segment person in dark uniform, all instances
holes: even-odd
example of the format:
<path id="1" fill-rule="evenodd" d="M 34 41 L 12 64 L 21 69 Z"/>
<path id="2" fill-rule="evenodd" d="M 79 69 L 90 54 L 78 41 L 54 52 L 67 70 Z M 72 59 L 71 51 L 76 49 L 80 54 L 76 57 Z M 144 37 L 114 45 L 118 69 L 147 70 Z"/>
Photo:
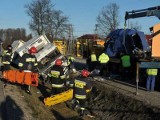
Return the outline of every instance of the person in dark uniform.
<path id="1" fill-rule="evenodd" d="M 61 59 L 57 59 L 55 62 L 55 65 L 53 65 L 49 74 L 48 75 L 50 79 L 52 87 L 51 95 L 55 95 L 60 93 L 63 92 L 65 82 L 66 76 L 64 73 L 64 69 L 63 71 L 64 68 L 62 66 L 62 60 Z"/>
<path id="2" fill-rule="evenodd" d="M 107 74 L 103 71 L 106 70 L 108 70 L 105 72 L 109 72 L 107 65 L 107 64 L 109 61 L 109 57 L 106 53 L 102 53 L 99 57 L 98 60 L 100 64 L 100 73 L 103 77 L 104 73 Z"/>
<path id="3" fill-rule="evenodd" d="M 90 67 L 90 71 L 93 71 L 96 67 L 97 69 L 97 57 L 94 51 L 93 51 L 91 55 L 90 54 L 91 63 Z"/>
<path id="4" fill-rule="evenodd" d="M 22 71 L 27 72 L 37 72 L 37 64 L 38 66 L 37 60 L 35 54 L 37 53 L 37 49 L 35 47 L 31 47 L 28 51 L 30 53 L 25 53 L 22 57 L 18 64 L 19 68 L 19 71 L 22 72 Z M 25 91 L 30 94 L 31 94 L 30 89 L 30 85 L 24 85 Z"/>
<path id="5" fill-rule="evenodd" d="M 129 80 L 131 73 L 130 74 L 131 64 L 131 59 L 130 55 L 126 54 L 122 54 L 121 58 L 122 70 L 122 79 L 125 80 Z"/>
<path id="6" fill-rule="evenodd" d="M 70 86 L 73 87 L 73 101 L 74 101 L 73 105 L 73 109 L 77 107 L 78 107 L 80 111 L 78 112 L 80 112 L 80 116 L 83 116 L 84 115 L 86 111 L 85 104 L 87 96 L 87 90 L 89 90 L 90 91 L 92 87 L 91 82 L 89 82 L 88 77 L 90 73 L 89 72 L 89 71 L 84 69 L 84 70 L 81 71 L 81 75 L 70 81 Z"/>
<path id="7" fill-rule="evenodd" d="M 12 53 L 12 46 L 10 45 L 8 45 L 6 50 L 4 50 L 3 62 L 2 62 L 4 66 L 3 65 L 3 70 L 1 71 L 5 71 L 10 70 L 11 57 Z"/>
<path id="8" fill-rule="evenodd" d="M 7 71 L 11 69 L 10 66 L 11 62 L 12 50 L 12 46 L 10 45 L 8 45 L 6 50 L 4 50 L 2 59 L 3 67 L 1 69 L 3 74 L 4 71 Z M 4 83 L 4 89 L 6 87 L 8 82 L 6 80 Z"/>

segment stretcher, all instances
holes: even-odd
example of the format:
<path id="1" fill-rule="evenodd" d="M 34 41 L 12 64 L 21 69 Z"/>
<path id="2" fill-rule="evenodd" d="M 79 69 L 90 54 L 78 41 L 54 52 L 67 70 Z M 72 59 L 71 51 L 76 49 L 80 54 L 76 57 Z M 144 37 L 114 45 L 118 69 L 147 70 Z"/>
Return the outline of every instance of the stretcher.
<path id="1" fill-rule="evenodd" d="M 73 98 L 73 89 L 70 89 L 66 91 L 56 95 L 54 95 L 50 97 L 44 98 L 44 104 L 49 107 L 63 102 L 70 100 Z M 86 92 L 90 92 L 90 89 L 89 89 L 87 90 L 86 91 Z"/>
<path id="2" fill-rule="evenodd" d="M 2 79 L 3 78 L 7 81 L 12 82 L 10 83 L 14 83 L 23 84 L 21 85 L 26 84 L 24 85 L 38 86 L 38 74 L 37 73 L 27 72 L 22 72 L 24 71 L 20 72 L 19 70 L 6 70 L 8 71 L 4 71 L 2 75 Z"/>
<path id="3" fill-rule="evenodd" d="M 66 91 L 56 95 L 54 95 L 50 97 L 45 98 L 44 100 L 44 104 L 49 107 L 50 106 L 58 104 L 62 102 L 64 102 L 72 99 L 73 97 L 73 89 L 70 89 Z"/>

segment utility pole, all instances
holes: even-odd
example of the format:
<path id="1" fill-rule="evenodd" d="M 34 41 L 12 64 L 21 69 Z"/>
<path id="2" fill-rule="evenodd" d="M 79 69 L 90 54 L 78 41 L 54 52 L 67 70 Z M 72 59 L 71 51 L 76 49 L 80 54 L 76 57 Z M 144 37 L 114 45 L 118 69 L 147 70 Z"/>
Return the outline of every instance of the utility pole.
<path id="1" fill-rule="evenodd" d="M 98 34 L 97 32 L 98 30 L 98 24 L 95 24 L 95 34 L 99 35 Z"/>
<path id="2" fill-rule="evenodd" d="M 95 28 L 94 35 L 94 42 L 96 39 L 97 36 L 98 38 L 98 24 L 95 24 Z"/>
<path id="3" fill-rule="evenodd" d="M 72 53 L 73 51 L 72 52 L 73 46 L 73 29 L 71 24 L 69 24 L 68 37 L 68 53 Z"/>
<path id="4" fill-rule="evenodd" d="M 94 40 L 96 40 L 96 35 L 98 38 L 98 24 L 95 24 L 95 28 L 94 35 Z"/>

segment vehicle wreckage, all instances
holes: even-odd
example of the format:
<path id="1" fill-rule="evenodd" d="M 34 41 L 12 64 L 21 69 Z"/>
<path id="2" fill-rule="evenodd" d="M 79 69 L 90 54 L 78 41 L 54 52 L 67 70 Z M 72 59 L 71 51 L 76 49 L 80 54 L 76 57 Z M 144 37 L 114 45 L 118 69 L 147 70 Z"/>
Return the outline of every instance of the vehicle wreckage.
<path id="1" fill-rule="evenodd" d="M 45 83 L 47 76 L 47 75 L 51 68 L 55 63 L 55 60 L 58 59 L 63 59 L 64 63 L 63 61 L 64 64 L 67 62 L 67 57 L 61 54 L 57 47 L 52 43 L 50 42 L 46 36 L 46 35 L 42 34 L 44 35 L 37 36 L 31 39 L 26 42 L 25 42 L 21 40 L 17 40 L 12 43 L 12 49 L 13 47 L 11 64 L 16 68 L 18 68 L 18 64 L 22 57 L 24 53 L 28 53 L 28 50 L 33 46 L 37 48 L 37 53 L 35 55 L 37 59 L 38 65 L 37 70 L 39 75 L 39 79 L 43 80 Z M 16 72 L 11 71 L 10 72 L 6 72 L 3 76 L 5 77 L 5 79 L 12 79 L 9 81 L 14 82 L 16 82 L 16 79 L 9 78 L 8 76 L 11 74 L 13 74 L 12 77 L 15 78 L 14 76 L 16 76 L 15 73 Z M 66 75 L 67 73 L 68 75 L 69 70 L 67 66 L 64 65 L 64 71 Z M 20 81 L 22 80 L 20 79 L 19 79 Z M 36 79 L 38 79 L 37 77 Z"/>
<path id="2" fill-rule="evenodd" d="M 21 56 L 22 57 L 24 53 L 28 53 L 28 49 L 29 49 L 34 46 L 35 47 L 37 48 L 37 53 L 35 55 L 37 59 L 38 65 L 38 72 L 41 74 L 43 74 L 49 70 L 51 66 L 53 66 L 56 59 L 64 57 L 59 51 L 55 45 L 49 41 L 47 37 L 43 34 L 44 35 L 37 36 L 31 39 L 26 42 L 16 41 L 12 43 L 13 50 L 14 50 L 12 54 L 13 54 L 12 57 L 12 64 L 16 66 L 19 64 L 17 63 L 21 60 Z"/>
<path id="3" fill-rule="evenodd" d="M 151 27 L 150 25 L 150 30 L 152 34 L 151 33 L 152 39 L 152 44 L 150 47 L 146 39 L 144 32 L 133 29 L 125 29 L 127 28 L 122 29 L 118 29 L 113 31 L 107 36 L 107 40 L 105 44 L 105 52 L 111 57 L 113 57 L 118 58 L 121 53 L 126 54 L 128 54 L 138 59 L 148 59 L 152 61 L 154 58 L 154 60 L 158 58 L 159 60 L 160 56 L 160 53 L 157 51 L 159 51 L 160 43 L 159 39 L 160 37 L 160 23 L 155 25 L 154 25 Z M 160 6 L 155 6 L 157 7 L 152 7 L 145 9 L 129 11 L 126 12 L 125 17 L 125 28 L 126 26 L 126 21 L 129 19 L 144 17 L 155 16 L 159 18 L 160 20 Z"/>
<path id="4" fill-rule="evenodd" d="M 117 29 L 109 34 L 107 38 L 107 42 L 105 44 L 105 53 L 106 53 L 111 57 L 119 57 L 122 53 L 124 54 L 128 54 L 137 57 L 144 58 L 146 57 L 146 53 L 150 51 L 150 49 L 145 37 L 144 33 L 140 31 L 129 29 Z"/>

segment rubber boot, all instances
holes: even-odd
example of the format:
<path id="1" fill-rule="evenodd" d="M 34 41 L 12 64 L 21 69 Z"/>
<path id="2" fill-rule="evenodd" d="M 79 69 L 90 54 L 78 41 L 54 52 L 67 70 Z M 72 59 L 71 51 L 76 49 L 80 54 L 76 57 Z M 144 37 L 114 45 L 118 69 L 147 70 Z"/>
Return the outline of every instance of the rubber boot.
<path id="1" fill-rule="evenodd" d="M 75 110 L 79 108 L 79 101 L 78 101 L 74 99 L 72 102 L 72 109 Z"/>
<path id="2" fill-rule="evenodd" d="M 83 117 L 84 115 L 84 110 L 80 110 L 80 117 Z"/>
<path id="3" fill-rule="evenodd" d="M 27 93 L 31 95 L 30 88 L 30 86 L 26 86 L 26 90 L 25 88 L 26 93 Z"/>

